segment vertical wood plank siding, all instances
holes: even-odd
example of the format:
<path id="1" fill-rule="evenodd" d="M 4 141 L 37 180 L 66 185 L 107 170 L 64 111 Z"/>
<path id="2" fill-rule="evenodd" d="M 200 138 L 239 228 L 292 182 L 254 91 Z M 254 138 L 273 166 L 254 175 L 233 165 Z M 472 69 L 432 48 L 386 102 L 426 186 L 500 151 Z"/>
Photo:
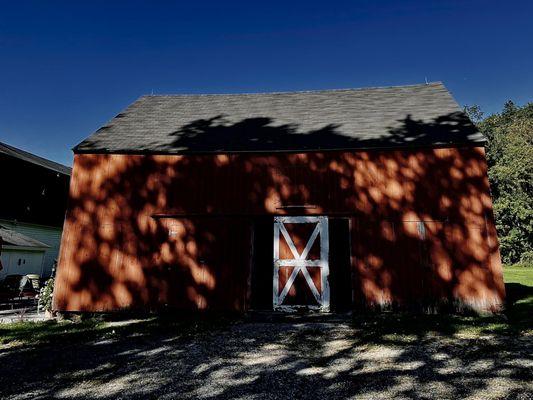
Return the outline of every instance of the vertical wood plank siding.
<path id="1" fill-rule="evenodd" d="M 495 309 L 501 305 L 504 291 L 497 239 L 494 225 L 484 149 L 479 147 L 437 149 L 262 154 L 202 155 L 75 155 L 69 206 L 63 235 L 55 296 L 55 306 L 62 310 L 109 310 L 127 307 L 155 307 L 166 304 L 188 309 L 246 309 L 250 266 L 251 230 L 257 220 L 269 215 L 314 215 L 342 216 L 350 218 L 354 306 L 369 306 L 427 301 L 456 301 L 478 309 Z"/>

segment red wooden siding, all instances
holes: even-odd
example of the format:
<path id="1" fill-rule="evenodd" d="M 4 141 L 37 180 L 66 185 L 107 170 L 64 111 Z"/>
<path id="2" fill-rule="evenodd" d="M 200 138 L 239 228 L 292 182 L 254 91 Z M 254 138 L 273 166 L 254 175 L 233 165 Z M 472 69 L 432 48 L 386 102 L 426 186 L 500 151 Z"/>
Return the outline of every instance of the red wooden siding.
<path id="1" fill-rule="evenodd" d="M 244 310 L 247 305 L 247 278 L 250 266 L 250 226 L 247 221 L 224 218 L 192 218 L 188 219 L 165 219 L 149 221 L 149 226 L 140 226 L 126 222 L 118 222 L 114 225 L 93 226 L 89 224 L 69 225 L 61 251 L 61 273 L 58 272 L 57 288 L 55 294 L 58 308 L 71 311 L 99 311 L 132 307 L 156 307 L 167 305 L 183 309 L 218 310 Z M 77 244 L 70 245 L 74 239 Z"/>
<path id="2" fill-rule="evenodd" d="M 504 290 L 483 148 L 380 151 L 325 152 L 263 155 L 104 155 L 76 154 L 67 216 L 62 242 L 55 297 L 56 307 L 63 310 L 107 310 L 125 307 L 168 304 L 190 309 L 216 308 L 242 310 L 248 307 L 253 221 L 266 215 L 292 214 L 296 215 L 317 214 L 349 217 L 351 222 L 353 298 L 356 304 L 406 303 L 423 299 L 454 299 L 477 308 L 495 308 L 501 304 Z"/>

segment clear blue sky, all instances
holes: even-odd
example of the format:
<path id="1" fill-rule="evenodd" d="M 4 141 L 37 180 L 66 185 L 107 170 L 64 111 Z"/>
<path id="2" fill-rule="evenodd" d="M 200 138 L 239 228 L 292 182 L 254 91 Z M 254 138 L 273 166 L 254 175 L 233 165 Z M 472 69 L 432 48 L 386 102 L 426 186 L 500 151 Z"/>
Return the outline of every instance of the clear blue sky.
<path id="1" fill-rule="evenodd" d="M 0 1 L 0 140 L 66 164 L 71 164 L 71 147 L 98 128 L 140 95 L 151 93 L 226 93 L 300 90 L 409 84 L 440 80 L 445 82 L 460 104 L 479 104 L 485 112 L 497 111 L 508 98 L 522 104 L 533 99 L 533 1 L 305 1 L 129 1 Z"/>

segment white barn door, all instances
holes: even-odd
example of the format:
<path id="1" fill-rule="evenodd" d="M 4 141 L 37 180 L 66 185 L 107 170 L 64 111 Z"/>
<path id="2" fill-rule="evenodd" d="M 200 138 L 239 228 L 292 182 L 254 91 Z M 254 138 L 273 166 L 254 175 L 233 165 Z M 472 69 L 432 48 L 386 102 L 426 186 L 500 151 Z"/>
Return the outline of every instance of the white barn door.
<path id="1" fill-rule="evenodd" d="M 329 264 L 328 259 L 329 251 L 328 228 L 328 219 L 324 216 L 315 216 L 287 217 L 274 217 L 274 249 L 273 306 L 274 310 L 290 311 L 300 308 L 313 309 L 328 312 L 330 307 L 329 274 Z"/>

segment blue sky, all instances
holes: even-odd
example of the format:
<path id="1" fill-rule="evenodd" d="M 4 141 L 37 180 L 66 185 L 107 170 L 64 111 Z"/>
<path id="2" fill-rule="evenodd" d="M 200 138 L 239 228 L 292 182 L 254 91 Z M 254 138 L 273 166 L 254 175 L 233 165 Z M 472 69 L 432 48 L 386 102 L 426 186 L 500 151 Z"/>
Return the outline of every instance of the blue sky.
<path id="1" fill-rule="evenodd" d="M 508 98 L 520 104 L 533 100 L 533 1 L 527 1 L 287 1 L 110 1 L 0 1 L 0 140 L 65 164 L 72 163 L 71 148 L 144 93 L 228 93 L 303 90 L 409 84 L 442 80 L 461 104 L 479 104 L 485 112 L 497 111 Z"/>

